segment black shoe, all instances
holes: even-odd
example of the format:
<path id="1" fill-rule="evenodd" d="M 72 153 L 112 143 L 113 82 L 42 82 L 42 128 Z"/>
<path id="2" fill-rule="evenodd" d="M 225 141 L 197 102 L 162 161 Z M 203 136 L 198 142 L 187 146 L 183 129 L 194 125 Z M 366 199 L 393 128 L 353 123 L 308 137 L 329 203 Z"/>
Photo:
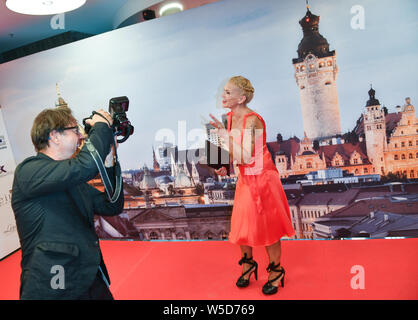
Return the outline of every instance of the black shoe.
<path id="1" fill-rule="evenodd" d="M 249 280 L 251 276 L 251 273 L 254 273 L 255 278 L 257 281 L 257 274 L 258 266 L 257 262 L 252 259 L 252 257 L 247 259 L 246 252 L 240 261 L 239 260 L 239 265 L 241 265 L 244 263 L 250 264 L 251 266 L 249 269 L 240 276 L 236 283 L 237 286 L 243 288 L 243 287 L 247 287 L 249 284 Z M 248 279 L 244 279 L 244 276 L 249 273 L 250 273 Z"/>
<path id="2" fill-rule="evenodd" d="M 284 287 L 284 283 L 285 271 L 283 267 L 280 267 L 280 263 L 276 265 L 272 261 L 267 268 L 268 273 L 269 272 L 279 272 L 279 275 L 272 279 L 267 281 L 267 283 L 263 286 L 262 291 L 264 294 L 269 295 L 274 294 L 278 291 L 278 287 L 272 285 L 273 282 L 281 278 L 280 283 L 281 281 L 281 286 Z"/>

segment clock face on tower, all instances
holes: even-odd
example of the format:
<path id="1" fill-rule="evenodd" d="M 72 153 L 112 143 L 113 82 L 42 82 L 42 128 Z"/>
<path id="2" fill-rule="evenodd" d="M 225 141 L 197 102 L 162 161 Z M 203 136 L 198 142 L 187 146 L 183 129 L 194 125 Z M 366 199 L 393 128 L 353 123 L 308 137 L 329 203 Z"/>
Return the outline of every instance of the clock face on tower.
<path id="1" fill-rule="evenodd" d="M 317 59 L 314 55 L 310 54 L 305 58 L 305 64 L 308 71 L 316 71 Z"/>

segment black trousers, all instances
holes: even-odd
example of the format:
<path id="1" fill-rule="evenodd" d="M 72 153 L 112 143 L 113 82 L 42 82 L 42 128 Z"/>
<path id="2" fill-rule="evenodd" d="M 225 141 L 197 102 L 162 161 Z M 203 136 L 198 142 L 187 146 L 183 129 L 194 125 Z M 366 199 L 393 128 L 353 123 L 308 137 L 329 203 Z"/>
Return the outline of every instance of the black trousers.
<path id="1" fill-rule="evenodd" d="M 91 286 L 86 292 L 79 297 L 79 300 L 114 300 L 113 296 L 103 279 L 100 271 L 98 271 L 92 285 Z"/>

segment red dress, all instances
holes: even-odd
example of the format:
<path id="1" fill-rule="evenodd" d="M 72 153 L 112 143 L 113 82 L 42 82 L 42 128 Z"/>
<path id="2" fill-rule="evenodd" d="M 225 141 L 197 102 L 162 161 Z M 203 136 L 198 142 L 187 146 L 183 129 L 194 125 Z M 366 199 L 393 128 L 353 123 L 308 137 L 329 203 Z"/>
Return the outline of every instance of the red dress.
<path id="1" fill-rule="evenodd" d="M 252 112 L 244 116 L 243 123 L 243 129 L 241 132 L 240 144 L 242 141 L 246 120 L 249 115 L 256 115 L 261 121 L 264 127 L 263 134 L 256 143 L 254 155 L 251 161 L 247 164 L 239 164 L 239 173 L 236 188 L 233 208 L 231 220 L 231 230 L 229 236 L 229 241 L 238 245 L 257 246 L 269 246 L 279 241 L 282 237 L 286 235 L 290 237 L 295 234 L 291 221 L 290 212 L 286 196 L 282 186 L 278 171 L 267 148 L 266 141 L 266 136 L 265 123 L 261 116 L 254 112 Z M 228 112 L 228 133 L 231 129 L 232 112 Z"/>

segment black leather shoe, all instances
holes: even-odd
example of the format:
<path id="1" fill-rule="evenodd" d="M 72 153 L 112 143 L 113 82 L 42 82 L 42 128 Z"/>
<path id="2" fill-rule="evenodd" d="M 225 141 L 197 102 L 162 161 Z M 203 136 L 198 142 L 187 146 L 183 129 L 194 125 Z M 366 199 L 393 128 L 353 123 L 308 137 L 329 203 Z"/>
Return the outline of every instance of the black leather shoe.
<path id="1" fill-rule="evenodd" d="M 284 287 L 284 284 L 285 272 L 284 268 L 280 266 L 280 263 L 276 265 L 272 261 L 267 268 L 268 273 L 269 272 L 279 272 L 279 273 L 276 277 L 272 279 L 267 281 L 267 283 L 263 286 L 262 291 L 264 294 L 269 295 L 277 293 L 278 289 L 278 287 L 272 285 L 272 283 L 281 278 L 280 282 L 282 287 Z"/>
<path id="2" fill-rule="evenodd" d="M 250 281 L 249 280 L 253 272 L 256 280 L 257 280 L 257 274 L 258 266 L 257 262 L 252 259 L 252 257 L 247 259 L 246 252 L 239 262 L 239 265 L 242 265 L 244 263 L 250 264 L 251 266 L 250 268 L 239 277 L 236 283 L 236 286 L 243 288 L 248 286 Z M 248 278 L 249 279 L 244 279 L 244 276 L 248 274 L 249 272 L 250 274 Z"/>

